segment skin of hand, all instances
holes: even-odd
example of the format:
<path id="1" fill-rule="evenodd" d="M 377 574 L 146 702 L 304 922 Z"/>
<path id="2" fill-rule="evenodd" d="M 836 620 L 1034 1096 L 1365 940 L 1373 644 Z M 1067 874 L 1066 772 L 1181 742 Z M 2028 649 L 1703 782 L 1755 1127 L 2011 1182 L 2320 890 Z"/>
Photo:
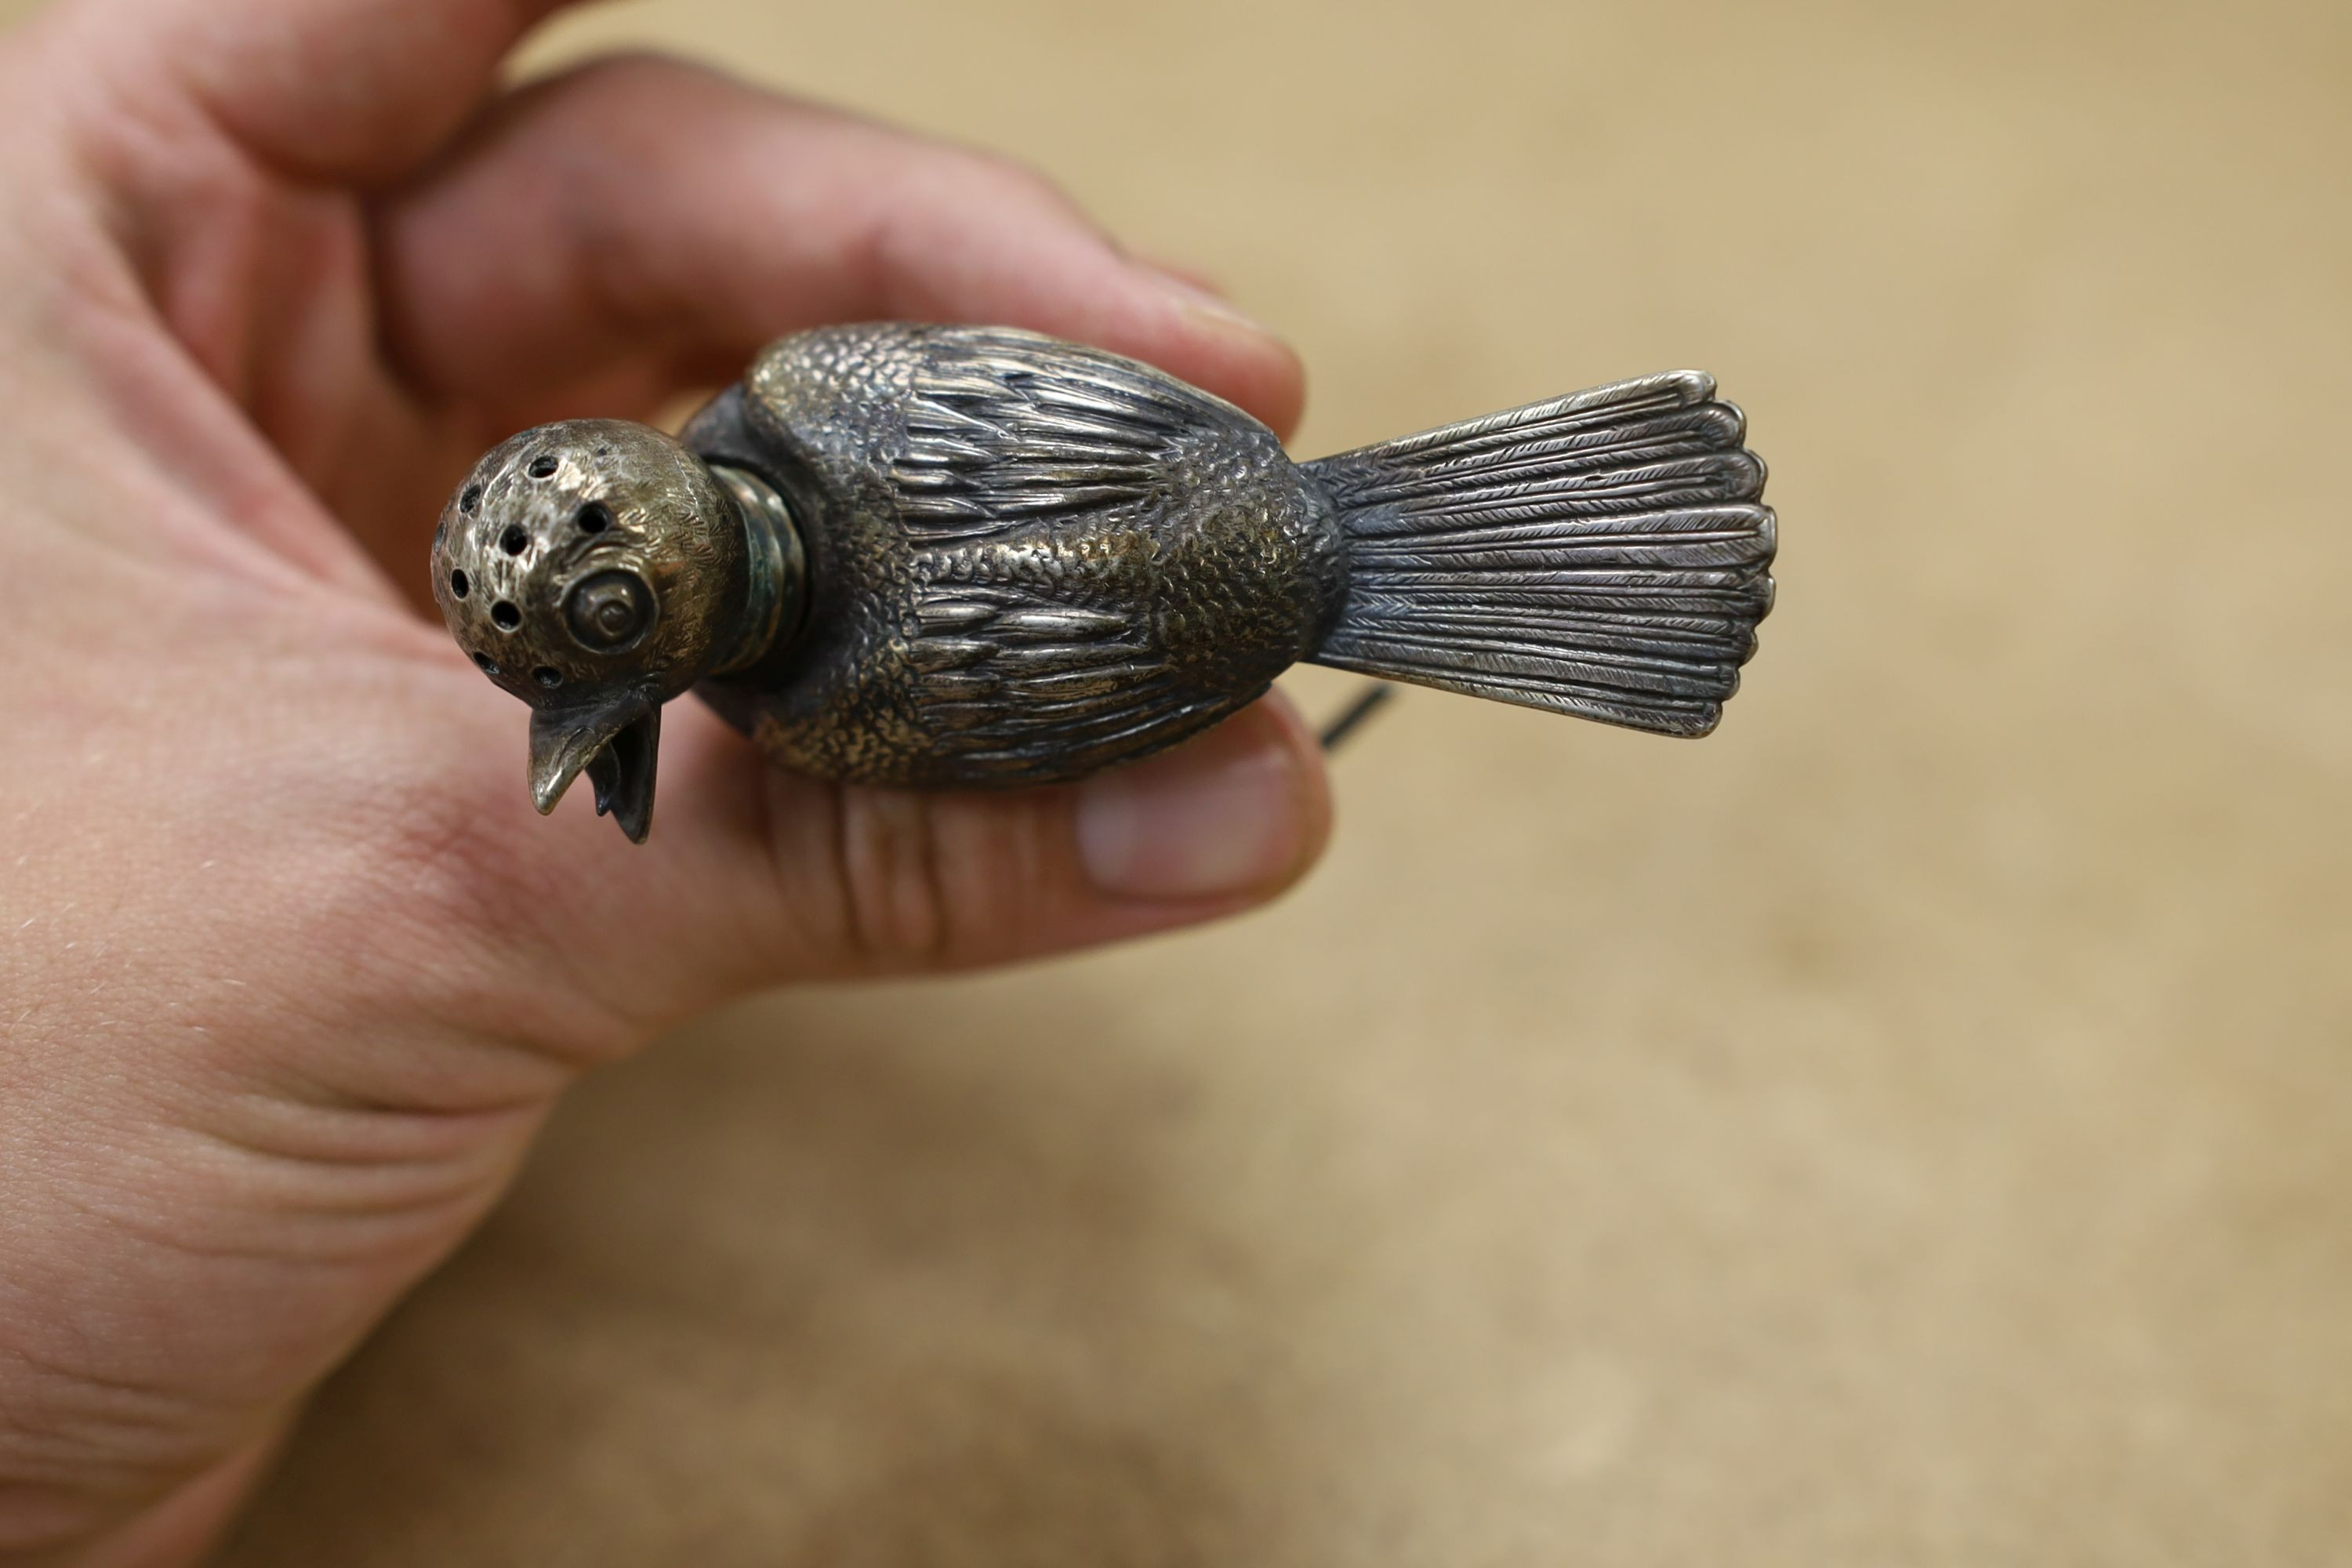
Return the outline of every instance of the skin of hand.
<path id="1" fill-rule="evenodd" d="M 499 60 L 555 0 L 68 0 L 0 43 L 0 1562 L 163 1564 L 200 1559 L 259 1476 L 307 1391 L 486 1213 L 562 1088 L 677 1021 L 756 986 L 1007 962 L 1191 923 L 1265 901 L 1312 863 L 1329 820 L 1319 756 L 1292 711 L 1271 700 L 1163 758 L 1071 788 L 989 795 L 844 790 L 775 772 L 692 702 L 674 706 L 664 734 L 661 823 L 643 850 L 595 820 L 583 793 L 542 823 L 523 788 L 524 710 L 483 681 L 418 605 L 438 505 L 478 453 L 517 427 L 573 414 L 647 417 L 683 390 L 725 383 L 765 340 L 822 321 L 896 318 L 1024 324 L 1150 359 L 1286 428 L 1302 395 L 1290 353 L 1196 288 L 1126 257 L 1034 174 L 656 58 L 612 58 L 520 89 L 500 85 Z"/>

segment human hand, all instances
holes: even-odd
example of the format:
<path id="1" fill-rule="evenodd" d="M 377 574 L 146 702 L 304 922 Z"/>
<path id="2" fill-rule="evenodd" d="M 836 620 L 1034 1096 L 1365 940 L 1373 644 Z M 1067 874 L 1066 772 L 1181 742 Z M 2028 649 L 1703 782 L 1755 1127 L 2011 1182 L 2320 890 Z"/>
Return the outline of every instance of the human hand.
<path id="1" fill-rule="evenodd" d="M 729 995 L 776 982 L 997 963 L 1180 925 L 1262 902 L 1313 860 L 1328 814 L 1316 750 L 1277 700 L 1160 760 L 1073 788 L 985 796 L 839 789 L 774 772 L 690 703 L 665 723 L 663 824 L 644 851 L 599 828 L 583 797 L 542 824 L 522 786 L 523 714 L 415 612 L 441 499 L 483 447 L 520 426 L 580 414 L 646 418 L 679 390 L 725 381 L 767 339 L 824 320 L 1002 321 L 1152 359 L 1284 428 L 1297 417 L 1300 377 L 1287 351 L 1196 291 L 1124 257 L 1047 186 L 1007 165 L 655 59 L 611 60 L 517 92 L 495 88 L 499 57 L 555 0 L 73 0 L 0 49 L 0 475 L 13 503 L 1 531 L 0 849 L 0 1559 L 169 1563 L 199 1556 L 254 1480 L 304 1394 L 492 1204 L 553 1099 L 576 1075 Z"/>

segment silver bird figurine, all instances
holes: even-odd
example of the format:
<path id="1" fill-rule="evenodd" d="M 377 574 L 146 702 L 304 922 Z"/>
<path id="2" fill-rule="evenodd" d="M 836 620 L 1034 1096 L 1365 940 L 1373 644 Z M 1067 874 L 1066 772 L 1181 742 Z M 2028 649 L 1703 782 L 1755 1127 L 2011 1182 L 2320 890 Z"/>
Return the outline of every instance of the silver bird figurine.
<path id="1" fill-rule="evenodd" d="M 433 547 L 434 588 L 451 633 L 490 679 L 531 706 L 529 785 L 545 813 L 582 772 L 629 838 L 642 842 L 651 821 L 661 705 L 692 688 L 778 764 L 830 779 L 913 786 L 1011 786 L 1073 779 L 1173 745 L 1254 700 L 1299 660 L 1684 737 L 1713 730 L 1771 602 L 1775 523 L 1739 411 L 1693 371 L 1629 381 L 1298 465 L 1268 427 L 1230 405 L 1141 363 L 1011 329 L 878 324 L 819 329 L 780 340 L 674 439 L 644 425 L 586 419 L 516 435 L 484 457 L 445 509 Z"/>

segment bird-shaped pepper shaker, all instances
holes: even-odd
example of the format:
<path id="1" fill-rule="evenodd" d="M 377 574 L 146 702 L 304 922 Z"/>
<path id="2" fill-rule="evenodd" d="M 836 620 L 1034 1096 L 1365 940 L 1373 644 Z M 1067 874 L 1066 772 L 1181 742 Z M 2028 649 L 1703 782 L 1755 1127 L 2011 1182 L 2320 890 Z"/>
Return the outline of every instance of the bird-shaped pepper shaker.
<path id="1" fill-rule="evenodd" d="M 1232 405 L 1141 363 L 1010 329 L 881 324 L 820 329 L 780 340 L 674 439 L 639 424 L 574 420 L 517 435 L 486 456 L 446 506 L 434 544 L 435 592 L 453 636 L 493 681 L 531 705 L 529 784 L 544 813 L 582 771 L 632 840 L 650 826 L 661 704 L 693 688 L 778 764 L 832 779 L 907 785 L 1015 785 L 1072 779 L 1170 746 L 1249 702 L 1302 660 L 1678 736 L 1713 729 L 1771 602 L 1774 522 L 1740 413 L 1696 372 L 1622 383 L 1300 465 L 1268 428 Z"/>

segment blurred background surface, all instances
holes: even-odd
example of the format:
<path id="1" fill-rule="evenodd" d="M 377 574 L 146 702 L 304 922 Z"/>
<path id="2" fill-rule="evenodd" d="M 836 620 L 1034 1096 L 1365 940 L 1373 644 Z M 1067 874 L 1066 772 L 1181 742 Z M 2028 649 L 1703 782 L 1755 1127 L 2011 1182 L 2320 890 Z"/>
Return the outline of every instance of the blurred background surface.
<path id="1" fill-rule="evenodd" d="M 1409 691 L 1337 762 L 1342 823 L 1329 862 L 1297 896 L 1241 925 L 992 979 L 780 996 L 696 1027 L 576 1094 L 509 1205 L 325 1392 L 230 1563 L 1075 1565 L 2343 1564 L 2352 1552 L 2352 530 L 2346 501 L 2352 333 L 2352 13 L 2340 4 L 1521 3 L 830 5 L 664 0 L 593 11 L 545 34 L 530 66 L 647 43 L 1018 155 L 1050 171 L 1138 248 L 1205 270 L 1301 347 L 1315 389 L 1299 451 L 1311 455 L 1629 374 L 1696 363 L 1747 406 L 1783 521 L 1780 606 L 1720 735 L 1690 746 Z"/>

